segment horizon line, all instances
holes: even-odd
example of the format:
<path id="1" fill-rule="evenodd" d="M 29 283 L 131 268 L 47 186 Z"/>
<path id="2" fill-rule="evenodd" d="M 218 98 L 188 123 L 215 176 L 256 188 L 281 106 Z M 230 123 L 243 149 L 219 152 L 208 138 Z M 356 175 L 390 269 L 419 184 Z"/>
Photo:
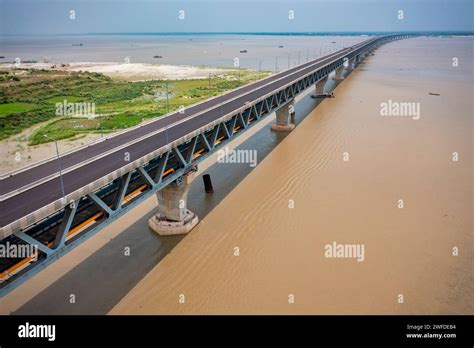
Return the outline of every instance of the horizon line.
<path id="1" fill-rule="evenodd" d="M 474 30 L 428 30 L 424 31 L 417 30 L 419 31 L 310 31 L 288 32 L 231 32 L 218 32 L 220 31 L 212 32 L 200 31 L 194 32 L 101 32 L 79 33 L 15 33 L 1 33 L 2 36 L 69 36 L 92 35 L 158 35 L 156 36 L 163 35 L 263 35 L 284 36 L 299 35 L 303 36 L 330 35 L 363 35 L 386 34 L 394 34 L 401 33 L 405 34 L 409 33 L 414 34 L 453 34 L 474 35 Z"/>

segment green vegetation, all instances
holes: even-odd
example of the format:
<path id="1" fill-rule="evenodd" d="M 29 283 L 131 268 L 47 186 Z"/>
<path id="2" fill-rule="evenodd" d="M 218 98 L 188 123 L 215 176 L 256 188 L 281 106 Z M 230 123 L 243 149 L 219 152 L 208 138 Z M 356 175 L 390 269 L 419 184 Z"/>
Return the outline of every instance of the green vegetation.
<path id="1" fill-rule="evenodd" d="M 31 145 L 52 141 L 42 135 L 46 134 L 53 139 L 77 138 L 92 132 L 101 132 L 105 133 L 134 126 L 146 119 L 158 117 L 182 107 L 186 107 L 247 83 L 268 76 L 267 72 L 257 72 L 241 69 L 239 78 L 235 70 L 229 70 L 226 74 L 210 79 L 202 79 L 171 81 L 149 81 L 135 82 L 117 81 L 98 73 L 33 70 L 23 70 L 17 69 L 10 73 L 18 77 L 18 81 L 11 79 L 0 82 L 0 140 L 8 137 L 41 122 L 49 121 L 33 133 L 29 140 Z M 95 108 L 95 117 L 57 116 L 56 103 L 91 103 Z"/>
<path id="2" fill-rule="evenodd" d="M 20 81 L 20 78 L 13 73 L 6 71 L 0 71 L 0 81 Z"/>
<path id="3" fill-rule="evenodd" d="M 83 102 L 85 98 L 76 96 L 68 96 L 64 95 L 62 96 L 53 97 L 51 98 L 46 100 L 47 102 L 56 104 L 57 103 L 63 103 L 66 99 L 67 101 L 68 102 Z"/>
<path id="4" fill-rule="evenodd" d="M 23 103 L 8 103 L 6 104 L 0 104 L 0 117 L 2 117 L 9 114 L 12 114 L 20 112 L 24 112 L 32 109 L 36 107 L 37 106 Z"/>

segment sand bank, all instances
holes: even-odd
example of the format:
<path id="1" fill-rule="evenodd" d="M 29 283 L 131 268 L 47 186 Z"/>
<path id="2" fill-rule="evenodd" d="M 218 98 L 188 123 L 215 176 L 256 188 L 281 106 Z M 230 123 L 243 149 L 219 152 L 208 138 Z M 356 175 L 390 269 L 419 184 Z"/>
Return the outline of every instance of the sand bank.
<path id="1" fill-rule="evenodd" d="M 65 71 L 84 71 L 100 73 L 110 77 L 129 81 L 160 80 L 204 79 L 209 77 L 209 75 L 225 75 L 234 70 L 230 69 L 177 65 L 153 64 L 136 63 L 100 62 L 80 62 L 64 64 L 42 63 L 22 63 L 18 66 L 11 64 L 0 64 L 0 68 L 7 69 L 18 67 L 25 69 L 39 69 Z"/>

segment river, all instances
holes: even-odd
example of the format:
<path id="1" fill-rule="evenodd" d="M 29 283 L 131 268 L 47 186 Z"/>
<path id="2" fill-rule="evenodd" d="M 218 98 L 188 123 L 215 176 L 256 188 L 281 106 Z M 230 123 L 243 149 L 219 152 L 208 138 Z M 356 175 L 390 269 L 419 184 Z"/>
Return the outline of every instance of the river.
<path id="1" fill-rule="evenodd" d="M 472 232 L 472 131 L 473 39 L 469 37 L 436 38 L 419 37 L 383 45 L 335 89 L 336 98 L 325 100 L 214 208 L 194 230 L 187 236 L 112 309 L 111 313 L 270 314 L 296 313 L 305 314 L 424 314 L 473 313 Z M 413 103 L 420 113 L 408 116 L 382 116 L 381 104 L 394 103 Z M 363 246 L 363 257 L 328 257 L 327 247 L 335 244 Z"/>

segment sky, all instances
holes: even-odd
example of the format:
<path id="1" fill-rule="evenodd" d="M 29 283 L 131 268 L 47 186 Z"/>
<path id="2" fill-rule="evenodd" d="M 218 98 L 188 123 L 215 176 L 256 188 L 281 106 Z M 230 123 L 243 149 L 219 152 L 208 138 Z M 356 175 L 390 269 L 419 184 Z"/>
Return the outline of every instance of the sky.
<path id="1" fill-rule="evenodd" d="M 93 33 L 135 33 L 198 32 L 345 32 L 410 31 L 472 31 L 474 19 L 473 6 L 474 0 L 0 0 L 0 30 L 2 35 L 82 34 Z M 403 19 L 399 18 L 400 10 L 403 11 Z"/>

